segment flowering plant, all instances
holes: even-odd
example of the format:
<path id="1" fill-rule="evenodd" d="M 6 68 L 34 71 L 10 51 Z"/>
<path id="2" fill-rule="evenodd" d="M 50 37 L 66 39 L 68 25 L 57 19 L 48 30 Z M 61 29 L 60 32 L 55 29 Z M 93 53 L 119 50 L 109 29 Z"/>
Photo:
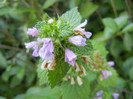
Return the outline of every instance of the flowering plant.
<path id="1" fill-rule="evenodd" d="M 53 18 L 48 18 L 47 20 L 43 20 L 39 22 L 34 26 L 36 27 L 30 28 L 28 29 L 27 34 L 32 36 L 32 37 L 36 38 L 36 40 L 25 44 L 26 49 L 33 48 L 34 52 L 31 54 L 35 57 L 40 57 L 40 60 L 37 71 L 40 85 L 41 85 L 47 82 L 50 84 L 51 88 L 53 88 L 56 86 L 61 85 L 63 99 L 88 99 L 88 96 L 95 93 L 101 89 L 105 91 L 109 91 L 108 87 L 110 87 L 115 86 L 117 75 L 115 71 L 111 66 L 115 64 L 112 62 L 107 62 L 106 58 L 107 52 L 105 48 L 103 43 L 95 41 L 90 39 L 93 33 L 85 31 L 85 25 L 87 24 L 87 20 L 86 19 L 83 23 L 79 23 L 81 22 L 81 18 L 80 14 L 77 10 L 77 8 L 74 8 L 64 14 L 60 17 L 59 16 L 57 20 Z M 98 95 L 96 95 L 95 99 L 100 99 L 102 98 L 98 98 L 104 93 L 102 90 L 102 94 Z M 111 94 L 110 92 L 106 97 L 109 97 L 109 95 L 113 95 L 111 96 L 114 97 L 113 90 Z M 91 88 L 92 92 L 89 92 Z M 66 92 L 67 94 L 69 96 L 66 96 Z"/>

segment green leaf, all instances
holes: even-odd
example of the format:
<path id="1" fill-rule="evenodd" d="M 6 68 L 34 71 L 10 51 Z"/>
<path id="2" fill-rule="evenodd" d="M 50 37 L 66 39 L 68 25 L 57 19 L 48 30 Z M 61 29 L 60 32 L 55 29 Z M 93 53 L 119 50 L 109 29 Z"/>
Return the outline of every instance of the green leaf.
<path id="1" fill-rule="evenodd" d="M 84 18 L 86 18 L 92 15 L 98 8 L 98 6 L 91 2 L 84 2 L 81 7 L 80 10 L 81 16 Z"/>
<path id="2" fill-rule="evenodd" d="M 41 63 L 44 62 L 40 60 L 40 62 L 38 63 L 40 63 L 37 68 L 37 75 L 39 79 L 39 85 L 42 85 L 48 82 L 48 76 L 47 78 L 48 71 L 46 70 L 42 70 L 41 67 Z"/>
<path id="3" fill-rule="evenodd" d="M 76 55 L 80 56 L 87 55 L 91 56 L 93 51 L 93 47 L 89 39 L 87 39 L 86 42 L 87 45 L 83 46 L 76 46 L 74 45 L 71 47 L 68 48 L 73 51 Z"/>
<path id="4" fill-rule="evenodd" d="M 120 17 L 116 18 L 115 17 L 115 22 L 116 22 L 119 29 L 119 30 L 123 28 L 128 22 L 128 15 L 121 15 Z"/>
<path id="5" fill-rule="evenodd" d="M 124 79 L 119 77 L 117 80 L 116 87 L 119 88 L 124 88 L 126 85 L 126 81 Z"/>
<path id="6" fill-rule="evenodd" d="M 133 67 L 131 68 L 130 69 L 129 73 L 129 77 L 132 81 L 133 79 Z"/>
<path id="7" fill-rule="evenodd" d="M 122 0 L 113 0 L 114 5 L 117 10 L 124 10 L 126 6 L 125 7 L 125 2 Z"/>
<path id="8" fill-rule="evenodd" d="M 133 35 L 130 33 L 125 33 L 124 36 L 124 44 L 125 48 L 127 51 L 131 51 L 133 46 Z"/>
<path id="9" fill-rule="evenodd" d="M 104 27 L 107 27 L 111 29 L 116 32 L 118 31 L 118 27 L 114 19 L 110 18 L 105 18 L 102 20 L 104 25 L 106 26 Z"/>
<path id="10" fill-rule="evenodd" d="M 61 91 L 59 87 L 55 87 L 54 89 L 50 89 L 50 87 L 33 87 L 29 88 L 25 95 L 25 98 L 23 99 L 59 99 L 59 98 L 61 95 Z"/>
<path id="11" fill-rule="evenodd" d="M 58 57 L 60 58 L 55 59 L 58 61 L 56 61 L 56 65 L 54 70 L 49 70 L 48 73 L 48 80 L 51 87 L 52 88 L 54 88 L 58 83 L 62 81 L 63 78 L 66 74 L 69 68 L 69 64 L 66 63 L 64 59 L 65 58 Z"/>
<path id="12" fill-rule="evenodd" d="M 1 8 L 0 11 L 0 16 L 2 16 L 10 13 L 10 9 L 8 8 Z"/>
<path id="13" fill-rule="evenodd" d="M 105 47 L 105 42 L 102 42 L 93 40 L 91 41 L 94 48 L 94 50 L 99 50 L 103 57 L 107 57 L 105 56 L 109 53 L 108 52 Z"/>
<path id="14" fill-rule="evenodd" d="M 67 81 L 63 82 L 62 87 L 61 85 L 62 89 L 63 99 L 89 99 L 89 96 L 88 96 L 90 92 L 90 87 L 89 89 L 90 85 L 89 87 L 89 82 L 86 78 L 82 78 L 83 83 L 80 87 L 77 83 L 77 82 L 73 85 L 70 84 L 70 81 Z"/>
<path id="15" fill-rule="evenodd" d="M 68 11 L 61 16 L 61 18 L 67 20 L 69 22 L 71 22 L 69 23 L 75 27 L 79 25 L 81 21 L 81 17 L 79 12 L 78 11 L 76 6 L 75 8 L 74 8 L 69 11 Z"/>
<path id="16" fill-rule="evenodd" d="M 109 38 L 110 37 L 117 32 L 118 32 L 118 27 L 114 19 L 110 18 L 105 18 L 102 20 L 104 25 L 105 25 L 104 34 L 106 38 Z"/>
<path id="17" fill-rule="evenodd" d="M 122 31 L 123 32 L 129 32 L 133 31 L 133 23 L 131 23 L 127 25 Z"/>
<path id="18" fill-rule="evenodd" d="M 46 0 L 42 8 L 44 10 L 48 8 L 54 4 L 54 3 L 58 1 L 56 0 Z"/>

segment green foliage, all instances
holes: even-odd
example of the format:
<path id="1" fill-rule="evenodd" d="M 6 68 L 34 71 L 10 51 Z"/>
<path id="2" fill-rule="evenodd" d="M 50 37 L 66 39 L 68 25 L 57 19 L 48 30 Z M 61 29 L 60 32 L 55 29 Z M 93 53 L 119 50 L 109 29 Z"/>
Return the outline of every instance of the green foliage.
<path id="1" fill-rule="evenodd" d="M 81 17 L 79 12 L 78 11 L 76 6 L 75 8 L 71 9 L 71 10 L 66 12 L 66 13 L 61 16 L 61 18 L 67 20 L 69 22 L 70 22 L 71 25 L 75 27 L 79 25 L 81 21 Z"/>
<path id="2" fill-rule="evenodd" d="M 69 68 L 69 66 L 64 60 L 64 58 L 60 57 L 58 57 L 56 63 L 55 69 L 52 71 L 48 71 L 48 78 L 51 88 L 54 88 L 58 83 L 62 81 L 63 77 L 65 77 L 66 74 Z"/>
<path id="3" fill-rule="evenodd" d="M 125 32 L 129 32 L 133 31 L 133 23 L 128 24 L 122 31 Z"/>
<path id="4" fill-rule="evenodd" d="M 91 2 L 84 2 L 81 7 L 80 10 L 81 15 L 83 19 L 86 18 L 90 17 L 98 8 L 99 7 L 95 4 Z"/>
<path id="5" fill-rule="evenodd" d="M 42 8 L 44 10 L 48 8 L 54 4 L 54 3 L 58 1 L 56 0 L 46 0 Z"/>
<path id="6" fill-rule="evenodd" d="M 90 91 L 89 84 L 87 79 L 83 78 L 82 81 L 83 79 L 83 83 L 80 87 L 78 84 L 71 85 L 70 82 L 66 81 L 68 82 L 63 82 L 62 87 L 61 85 L 62 89 L 63 99 L 88 99 L 89 95 L 88 97 Z"/>

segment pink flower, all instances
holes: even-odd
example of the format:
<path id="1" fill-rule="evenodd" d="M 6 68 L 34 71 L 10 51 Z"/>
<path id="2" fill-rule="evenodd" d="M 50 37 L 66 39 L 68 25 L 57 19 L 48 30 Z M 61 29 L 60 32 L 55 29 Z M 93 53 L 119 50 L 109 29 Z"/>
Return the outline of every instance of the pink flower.
<path id="1" fill-rule="evenodd" d="M 101 90 L 96 93 L 97 96 L 101 96 L 103 94 L 103 90 Z"/>
<path id="2" fill-rule="evenodd" d="M 110 66 L 114 66 L 115 65 L 114 61 L 109 61 L 108 64 Z"/>
<path id="3" fill-rule="evenodd" d="M 105 79 L 106 79 L 113 74 L 112 73 L 111 71 L 103 70 L 102 73 Z"/>
<path id="4" fill-rule="evenodd" d="M 69 39 L 68 40 L 74 44 L 78 46 L 84 46 L 88 44 L 85 43 L 86 39 L 79 35 L 77 36 L 69 37 Z"/>
<path id="5" fill-rule="evenodd" d="M 34 36 L 33 37 L 40 34 L 38 30 L 34 27 L 33 28 L 29 28 L 27 32 L 27 34 Z"/>
<path id="6" fill-rule="evenodd" d="M 114 99 L 118 99 L 119 95 L 118 93 L 114 93 L 112 94 L 114 98 Z"/>
<path id="7" fill-rule="evenodd" d="M 77 55 L 75 55 L 72 51 L 67 48 L 65 50 L 65 62 L 67 62 L 71 65 L 74 66 L 75 64 L 75 60 L 76 62 Z"/>

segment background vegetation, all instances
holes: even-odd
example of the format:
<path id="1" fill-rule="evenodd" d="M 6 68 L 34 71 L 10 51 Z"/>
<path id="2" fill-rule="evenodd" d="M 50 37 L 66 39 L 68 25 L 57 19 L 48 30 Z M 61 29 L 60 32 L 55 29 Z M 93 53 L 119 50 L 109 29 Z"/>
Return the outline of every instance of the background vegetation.
<path id="1" fill-rule="evenodd" d="M 47 84 L 42 87 L 38 87 L 38 82 L 36 70 L 38 61 L 38 58 L 34 58 L 29 54 L 25 51 L 24 44 L 25 42 L 29 42 L 31 38 L 26 35 L 27 28 L 33 27 L 36 22 L 39 21 L 48 14 L 51 17 L 56 17 L 66 11 L 76 6 L 78 7 L 81 14 L 82 18 L 88 20 L 88 25 L 86 26 L 86 30 L 91 31 L 93 34 L 92 38 L 98 41 L 106 44 L 106 47 L 109 52 L 108 56 L 108 60 L 115 61 L 115 65 L 114 67 L 119 75 L 117 80 L 117 84 L 115 90 L 119 91 L 121 95 L 121 99 L 133 99 L 133 22 L 133 4 L 132 0 L 0 0 L 0 95 L 0 99 L 23 99 L 25 95 L 27 99 L 31 99 L 35 98 L 44 99 L 43 97 L 46 97 L 46 99 L 58 99 L 61 92 L 58 88 L 51 90 Z"/>

